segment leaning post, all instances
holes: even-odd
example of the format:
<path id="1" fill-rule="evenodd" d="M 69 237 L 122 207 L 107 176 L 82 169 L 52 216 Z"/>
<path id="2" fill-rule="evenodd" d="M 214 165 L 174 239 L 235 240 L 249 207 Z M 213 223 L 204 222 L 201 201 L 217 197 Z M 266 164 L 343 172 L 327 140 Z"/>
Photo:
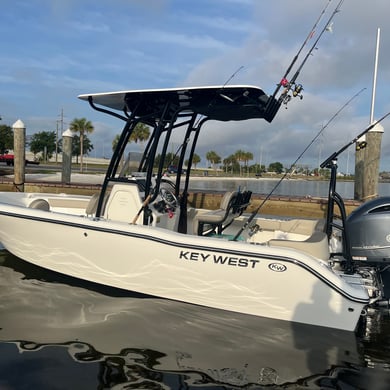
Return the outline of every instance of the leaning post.
<path id="1" fill-rule="evenodd" d="M 26 161 L 25 154 L 25 147 L 26 129 L 24 124 L 19 118 L 12 126 L 14 133 L 14 185 L 15 191 L 20 192 L 24 192 L 25 174 L 25 165 Z"/>
<path id="2" fill-rule="evenodd" d="M 62 157 L 62 177 L 61 179 L 62 183 L 66 184 L 70 184 L 71 180 L 71 176 L 72 154 L 72 142 L 74 134 L 73 133 L 70 129 L 65 130 L 62 135 L 63 143 L 62 148 L 63 146 Z"/>

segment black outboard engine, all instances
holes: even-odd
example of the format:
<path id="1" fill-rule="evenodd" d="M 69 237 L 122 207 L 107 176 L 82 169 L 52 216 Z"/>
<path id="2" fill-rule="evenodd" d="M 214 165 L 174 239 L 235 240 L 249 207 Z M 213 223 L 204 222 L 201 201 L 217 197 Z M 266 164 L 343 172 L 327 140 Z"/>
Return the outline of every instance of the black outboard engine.
<path id="1" fill-rule="evenodd" d="M 353 211 L 346 220 L 346 232 L 349 237 L 352 259 L 357 262 L 363 262 L 368 265 L 385 266 L 390 264 L 390 197 L 379 197 L 363 204 Z"/>

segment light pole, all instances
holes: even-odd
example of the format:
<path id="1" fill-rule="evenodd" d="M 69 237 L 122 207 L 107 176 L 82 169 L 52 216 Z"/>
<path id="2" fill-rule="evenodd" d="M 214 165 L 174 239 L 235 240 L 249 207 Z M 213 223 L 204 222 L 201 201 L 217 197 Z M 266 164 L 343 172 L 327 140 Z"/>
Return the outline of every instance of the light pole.
<path id="1" fill-rule="evenodd" d="M 58 124 L 59 120 L 57 120 L 56 123 L 56 142 L 55 157 L 56 155 L 55 159 L 56 165 L 58 162 Z"/>
<path id="2" fill-rule="evenodd" d="M 55 151 L 56 157 L 56 165 L 58 161 L 58 144 L 59 140 L 58 137 L 59 127 L 59 123 L 61 123 L 61 134 L 65 131 L 63 130 L 64 120 L 63 109 L 61 109 L 60 120 L 59 118 L 56 122 L 56 153 Z"/>

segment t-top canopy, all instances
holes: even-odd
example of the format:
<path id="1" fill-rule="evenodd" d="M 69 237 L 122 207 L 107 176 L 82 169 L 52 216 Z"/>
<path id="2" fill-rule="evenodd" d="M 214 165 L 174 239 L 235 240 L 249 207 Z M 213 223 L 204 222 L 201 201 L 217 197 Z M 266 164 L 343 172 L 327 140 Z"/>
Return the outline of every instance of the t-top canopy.
<path id="1" fill-rule="evenodd" d="M 115 110 L 123 111 L 129 114 L 133 114 L 139 118 L 147 116 L 149 120 L 164 118 L 169 119 L 169 113 L 182 112 L 199 114 L 212 119 L 224 121 L 243 120 L 257 118 L 263 118 L 271 122 L 279 106 L 275 100 L 264 93 L 262 89 L 254 86 L 240 85 L 233 86 L 218 86 L 160 89 L 153 89 L 79 95 L 80 99 L 88 101 L 94 105 L 103 106 Z"/>

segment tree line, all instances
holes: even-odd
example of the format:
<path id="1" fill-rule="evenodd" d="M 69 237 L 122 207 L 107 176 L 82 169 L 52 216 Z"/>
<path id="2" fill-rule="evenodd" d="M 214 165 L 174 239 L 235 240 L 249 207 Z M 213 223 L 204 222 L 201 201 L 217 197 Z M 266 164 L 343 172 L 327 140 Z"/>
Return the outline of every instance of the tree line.
<path id="1" fill-rule="evenodd" d="M 253 153 L 239 149 L 234 153 L 223 159 L 215 150 L 208 151 L 205 156 L 210 168 L 223 170 L 226 174 L 244 174 L 255 173 L 260 174 L 267 171 L 274 172 L 279 174 L 284 171 L 283 163 L 277 162 L 273 162 L 266 167 L 257 163 L 250 165 L 249 162 L 253 160 Z M 94 147 L 88 135 L 94 131 L 93 123 L 85 118 L 75 118 L 70 124 L 69 128 L 74 134 L 72 144 L 72 156 L 76 157 L 76 163 L 80 162 L 81 171 L 83 164 L 83 156 L 88 155 L 94 148 Z M 34 154 L 34 158 L 41 161 L 46 161 L 51 159 L 55 153 L 62 153 L 62 139 L 57 139 L 56 131 L 40 131 L 32 135 L 28 142 L 29 149 Z M 6 153 L 9 149 L 13 149 L 13 132 L 11 127 L 6 125 L 0 125 L 0 154 Z M 146 125 L 142 123 L 138 123 L 130 137 L 129 142 L 139 143 L 146 142 L 150 136 L 150 128 Z M 178 156 L 172 153 L 168 153 L 166 160 L 172 165 L 178 165 Z M 192 164 L 193 168 L 197 169 L 197 165 L 201 162 L 201 158 L 196 152 L 193 156 Z M 116 148 L 120 135 L 116 135 L 112 142 L 112 151 Z M 154 165 L 158 165 L 160 158 L 158 155 Z M 188 161 L 185 161 L 185 165 L 188 165 Z"/>
<path id="2" fill-rule="evenodd" d="M 279 174 L 283 172 L 284 170 L 283 164 L 279 162 L 272 162 L 267 168 L 265 165 L 257 163 L 249 165 L 249 163 L 253 158 L 253 154 L 249 152 L 240 149 L 222 160 L 216 151 L 212 150 L 206 153 L 206 159 L 209 163 L 209 167 L 215 169 L 218 167 L 226 173 L 234 174 L 239 173 L 240 175 L 252 173 L 256 174 L 260 174 L 266 172 L 274 172 Z"/>

